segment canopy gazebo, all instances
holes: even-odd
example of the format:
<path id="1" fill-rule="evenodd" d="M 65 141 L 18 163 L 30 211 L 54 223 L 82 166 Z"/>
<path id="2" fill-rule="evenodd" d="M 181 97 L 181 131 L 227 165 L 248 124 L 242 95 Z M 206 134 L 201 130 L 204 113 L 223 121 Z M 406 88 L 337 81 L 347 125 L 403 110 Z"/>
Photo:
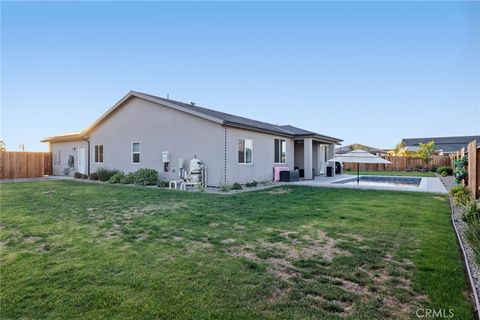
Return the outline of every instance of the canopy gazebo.
<path id="1" fill-rule="evenodd" d="M 376 164 L 391 164 L 391 162 L 380 157 L 372 154 L 366 151 L 359 149 L 357 149 L 342 155 L 340 155 L 327 161 L 336 162 L 357 163 L 357 186 L 359 183 L 359 164 L 362 163 L 367 163 L 367 164 L 371 163 Z"/>

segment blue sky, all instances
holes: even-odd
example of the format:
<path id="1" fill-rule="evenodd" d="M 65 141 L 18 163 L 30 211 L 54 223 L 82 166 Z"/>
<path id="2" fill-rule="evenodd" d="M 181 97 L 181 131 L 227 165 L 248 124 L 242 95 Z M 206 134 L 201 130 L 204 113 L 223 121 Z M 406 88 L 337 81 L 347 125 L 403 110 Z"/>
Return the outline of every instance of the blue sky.
<path id="1" fill-rule="evenodd" d="M 245 2 L 174 3 L 170 2 L 90 2 L 78 3 L 56 2 L 1 2 L 1 136 L 11 151 L 24 143 L 27 151 L 47 150 L 47 146 L 39 142 L 42 137 L 85 128 L 131 89 L 184 101 L 272 123 L 289 124 L 344 139 L 346 144 L 359 142 L 377 147 L 390 147 L 405 137 L 440 136 L 480 134 L 480 4 L 476 2 L 312 2 L 299 3 Z"/>

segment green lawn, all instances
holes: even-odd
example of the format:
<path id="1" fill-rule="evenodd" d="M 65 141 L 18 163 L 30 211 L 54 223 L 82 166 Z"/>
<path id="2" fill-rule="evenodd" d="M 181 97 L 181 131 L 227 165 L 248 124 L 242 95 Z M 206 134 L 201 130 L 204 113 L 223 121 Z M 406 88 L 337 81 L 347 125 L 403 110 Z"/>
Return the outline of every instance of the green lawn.
<path id="1" fill-rule="evenodd" d="M 226 196 L 159 189 L 93 184 L 70 181 L 49 181 L 1 185 L 1 269 L 0 318 L 5 319 L 256 319 L 358 319 L 413 318 L 417 308 L 454 309 L 455 319 L 473 319 L 472 311 L 459 252 L 450 221 L 448 200 L 442 195 L 365 190 L 289 187 Z"/>
<path id="2" fill-rule="evenodd" d="M 365 171 L 361 170 L 359 175 L 375 175 L 396 176 L 409 176 L 430 177 L 435 177 L 436 175 L 432 172 L 417 172 L 395 171 Z M 358 171 L 354 170 L 351 170 L 353 171 L 344 171 L 345 174 L 349 174 L 356 175 Z"/>

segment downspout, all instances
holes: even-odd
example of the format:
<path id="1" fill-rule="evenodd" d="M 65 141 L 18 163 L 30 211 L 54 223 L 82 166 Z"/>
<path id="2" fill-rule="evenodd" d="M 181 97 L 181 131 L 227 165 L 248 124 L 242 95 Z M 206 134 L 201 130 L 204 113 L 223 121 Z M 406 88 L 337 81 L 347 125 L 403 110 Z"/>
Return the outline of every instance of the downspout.
<path id="1" fill-rule="evenodd" d="M 227 182 L 227 127 L 225 127 L 224 130 L 224 183 L 226 186 Z"/>
<path id="2" fill-rule="evenodd" d="M 87 158 L 88 163 L 87 168 L 87 175 L 90 175 L 90 143 L 89 139 L 83 139 L 83 141 L 86 141 L 88 145 Z"/>

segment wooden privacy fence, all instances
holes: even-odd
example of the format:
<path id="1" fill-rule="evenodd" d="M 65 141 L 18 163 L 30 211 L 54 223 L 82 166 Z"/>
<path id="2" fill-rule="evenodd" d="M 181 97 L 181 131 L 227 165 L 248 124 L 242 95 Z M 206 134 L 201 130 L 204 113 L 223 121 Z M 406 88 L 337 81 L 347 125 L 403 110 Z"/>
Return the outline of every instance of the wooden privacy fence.
<path id="1" fill-rule="evenodd" d="M 0 151 L 0 179 L 30 178 L 41 177 L 45 175 L 52 175 L 52 153 L 48 152 L 12 152 Z"/>
<path id="2" fill-rule="evenodd" d="M 408 169 L 425 168 L 429 170 L 433 167 L 447 166 L 451 166 L 451 160 L 449 156 L 440 155 L 432 156 L 432 160 L 426 165 L 423 160 L 412 157 L 402 156 L 383 156 L 383 158 L 393 163 L 390 164 L 359 164 L 360 170 L 368 170 L 391 171 L 404 171 Z M 357 170 L 357 163 L 344 163 L 344 170 Z"/>
<path id="3" fill-rule="evenodd" d="M 464 148 L 451 155 L 452 168 L 455 169 L 452 161 L 460 159 L 467 155 L 468 159 L 467 169 L 468 177 L 466 184 L 471 191 L 474 198 L 480 198 L 480 147 L 475 139 L 468 144 L 466 149 Z"/>

